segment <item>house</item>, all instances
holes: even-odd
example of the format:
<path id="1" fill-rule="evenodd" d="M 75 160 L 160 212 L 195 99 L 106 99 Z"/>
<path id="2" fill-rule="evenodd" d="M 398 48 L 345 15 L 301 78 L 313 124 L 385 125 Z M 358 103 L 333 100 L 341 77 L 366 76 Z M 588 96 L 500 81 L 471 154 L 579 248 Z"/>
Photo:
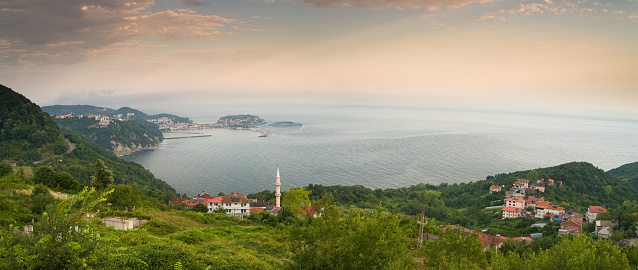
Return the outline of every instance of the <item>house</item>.
<path id="1" fill-rule="evenodd" d="M 526 201 L 520 198 L 507 198 L 509 199 L 505 199 L 505 203 L 504 206 L 507 207 L 522 208 L 520 209 L 524 208 L 525 202 Z"/>
<path id="2" fill-rule="evenodd" d="M 466 228 L 453 225 L 450 225 L 441 229 L 445 231 L 448 229 L 458 229 L 464 231 L 466 235 L 470 233 L 477 234 L 479 241 L 480 239 L 481 245 L 483 250 L 491 249 L 494 250 L 498 250 L 500 247 L 508 238 L 498 235 L 494 236 Z"/>
<path id="3" fill-rule="evenodd" d="M 524 188 L 528 188 L 529 186 L 529 180 L 525 179 L 517 179 L 515 183 L 516 186 L 517 183 L 522 184 L 522 185 Z"/>
<path id="4" fill-rule="evenodd" d="M 502 218 L 502 219 L 511 218 L 516 218 L 522 216 L 522 208 L 507 207 L 503 207 Z"/>
<path id="5" fill-rule="evenodd" d="M 601 206 L 589 206 L 588 211 L 586 215 L 588 222 L 592 222 L 595 221 L 599 213 L 606 213 L 607 211 L 607 209 L 605 205 Z"/>
<path id="6" fill-rule="evenodd" d="M 235 192 L 233 192 L 228 195 L 222 197 L 221 206 L 226 209 L 226 214 L 241 217 L 245 216 L 250 215 L 250 202 L 247 198 L 246 195 Z"/>
<path id="7" fill-rule="evenodd" d="M 555 180 L 551 179 L 548 179 L 547 181 L 549 185 L 554 185 Z"/>
<path id="8" fill-rule="evenodd" d="M 614 230 L 613 228 L 619 224 L 616 220 L 610 220 L 612 221 L 606 220 L 596 220 L 596 226 L 595 231 L 594 233 L 599 237 L 608 238 L 612 235 Z"/>
<path id="9" fill-rule="evenodd" d="M 531 245 L 532 241 L 532 238 L 528 237 L 515 237 L 517 238 L 513 238 L 511 239 L 519 242 L 523 242 L 526 245 Z"/>
<path id="10" fill-rule="evenodd" d="M 534 189 L 539 191 L 540 192 L 544 192 L 545 190 L 545 184 L 543 183 L 537 183 L 533 184 L 533 186 Z"/>
<path id="11" fill-rule="evenodd" d="M 561 222 L 561 226 L 558 233 L 560 235 L 579 235 L 582 229 L 582 219 L 576 218 L 564 218 Z"/>
<path id="12" fill-rule="evenodd" d="M 208 213 L 212 212 L 216 210 L 221 206 L 222 202 L 222 197 L 220 196 L 221 197 L 211 198 L 207 199 L 207 206 L 209 210 Z"/>
<path id="13" fill-rule="evenodd" d="M 563 215 L 564 213 L 564 208 L 553 204 L 549 202 L 537 202 L 535 210 L 536 212 L 535 218 L 542 218 L 546 215 Z"/>
<path id="14" fill-rule="evenodd" d="M 190 200 L 189 198 L 176 198 L 178 199 L 173 199 L 169 200 L 169 203 L 172 205 L 177 205 L 181 203 L 185 203 L 183 202 Z"/>
<path id="15" fill-rule="evenodd" d="M 494 192 L 499 192 L 503 189 L 501 188 L 503 187 L 495 185 L 491 185 L 489 191 L 490 194 Z"/>

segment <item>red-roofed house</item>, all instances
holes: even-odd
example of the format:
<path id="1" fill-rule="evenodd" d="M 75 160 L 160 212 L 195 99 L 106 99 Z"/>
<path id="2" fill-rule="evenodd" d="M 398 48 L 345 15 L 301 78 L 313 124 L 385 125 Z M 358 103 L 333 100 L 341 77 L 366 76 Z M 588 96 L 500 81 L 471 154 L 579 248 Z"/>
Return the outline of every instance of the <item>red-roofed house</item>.
<path id="1" fill-rule="evenodd" d="M 169 203 L 172 205 L 177 205 L 191 199 L 187 198 L 176 198 L 178 199 L 173 199 L 169 200 Z"/>
<path id="2" fill-rule="evenodd" d="M 494 236 L 486 234 L 465 228 L 452 225 L 447 226 L 440 230 L 446 231 L 448 229 L 456 229 L 464 231 L 468 233 L 473 233 L 477 234 L 478 238 L 481 243 L 483 250 L 492 249 L 497 250 L 508 238 L 500 236 L 501 235 Z"/>
<path id="3" fill-rule="evenodd" d="M 491 185 L 489 191 L 490 194 L 494 192 L 500 192 L 502 188 L 501 186 L 493 185 Z"/>
<path id="4" fill-rule="evenodd" d="M 507 207 L 503 207 L 502 218 L 502 219 L 509 218 L 516 218 L 522 216 L 522 208 Z"/>
<path id="5" fill-rule="evenodd" d="M 582 220 L 577 218 L 568 218 L 561 221 L 561 227 L 559 231 L 559 235 L 578 235 L 582 229 Z"/>
<path id="6" fill-rule="evenodd" d="M 517 178 L 516 183 L 520 183 L 524 185 L 524 189 L 525 188 L 529 187 L 529 180 L 525 179 L 518 179 Z"/>
<path id="7" fill-rule="evenodd" d="M 218 197 L 214 198 L 210 198 L 207 200 L 209 212 L 212 212 L 218 209 L 222 204 L 222 197 Z"/>
<path id="8" fill-rule="evenodd" d="M 552 179 L 548 179 L 548 184 L 550 185 L 554 185 L 555 180 Z"/>
<path id="9" fill-rule="evenodd" d="M 594 222 L 592 221 L 596 220 L 598 214 L 601 213 L 606 213 L 607 211 L 607 210 L 606 206 L 602 205 L 604 206 L 590 206 L 586 215 L 587 219 L 590 222 Z"/>
<path id="10" fill-rule="evenodd" d="M 506 199 L 505 200 L 505 207 L 524 208 L 525 200 L 524 200 L 520 198 L 508 198 Z"/>
<path id="11" fill-rule="evenodd" d="M 538 192 L 543 192 L 545 191 L 545 187 L 544 183 L 535 183 L 533 186 L 534 189 L 540 191 Z"/>
<path id="12" fill-rule="evenodd" d="M 564 208 L 553 204 L 549 202 L 538 202 L 536 205 L 536 210 L 535 208 L 536 214 L 535 218 L 543 218 L 546 214 L 553 215 L 563 215 L 564 213 Z"/>

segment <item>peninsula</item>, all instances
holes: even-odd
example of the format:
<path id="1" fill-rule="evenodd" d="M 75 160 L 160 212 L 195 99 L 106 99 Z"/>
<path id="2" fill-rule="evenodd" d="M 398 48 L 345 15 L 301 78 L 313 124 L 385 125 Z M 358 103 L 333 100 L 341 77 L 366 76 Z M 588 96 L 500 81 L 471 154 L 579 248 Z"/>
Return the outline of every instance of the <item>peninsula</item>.
<path id="1" fill-rule="evenodd" d="M 276 122 L 268 125 L 271 126 L 301 126 L 304 124 L 288 121 L 282 121 L 280 122 Z"/>

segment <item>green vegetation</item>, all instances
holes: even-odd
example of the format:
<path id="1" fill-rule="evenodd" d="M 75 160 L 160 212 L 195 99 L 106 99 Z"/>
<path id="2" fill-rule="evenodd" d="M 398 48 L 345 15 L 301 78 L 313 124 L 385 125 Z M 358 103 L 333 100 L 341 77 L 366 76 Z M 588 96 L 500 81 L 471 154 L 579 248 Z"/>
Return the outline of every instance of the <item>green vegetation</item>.
<path id="1" fill-rule="evenodd" d="M 156 125 L 143 121 L 139 122 L 133 121 L 121 121 L 115 120 L 110 122 L 109 126 L 100 126 L 98 120 L 87 118 L 68 118 L 66 119 L 55 119 L 55 122 L 61 127 L 64 132 L 75 134 L 79 136 L 86 141 L 90 142 L 104 149 L 109 150 L 117 154 L 125 154 L 140 149 L 146 149 L 155 147 L 163 140 L 163 136 Z"/>
<path id="2" fill-rule="evenodd" d="M 266 121 L 258 116 L 254 115 L 246 114 L 240 115 L 232 115 L 221 117 L 217 122 L 217 124 L 224 124 L 230 127 L 245 127 L 249 125 L 253 125 L 266 124 Z"/>
<path id="3" fill-rule="evenodd" d="M 609 174 L 618 178 L 626 182 L 630 185 L 636 188 L 638 188 L 638 162 L 636 162 L 632 163 L 626 164 L 612 170 L 608 171 Z"/>
<path id="4" fill-rule="evenodd" d="M 61 149 L 66 151 L 67 147 L 63 137 L 58 127 L 48 114 L 42 112 L 38 106 L 27 99 L 23 96 L 7 87 L 0 85 L 0 95 L 2 98 L 0 101 L 0 160 L 10 160 L 21 164 L 25 164 L 54 156 Z"/>
<path id="5" fill-rule="evenodd" d="M 113 119 L 118 114 L 122 114 L 122 118 L 126 119 L 137 120 L 158 119 L 163 117 L 167 117 L 176 123 L 192 123 L 191 119 L 187 118 L 165 113 L 154 115 L 148 115 L 145 113 L 129 107 L 123 107 L 117 110 L 104 107 L 99 107 L 88 105 L 54 105 L 52 106 L 46 106 L 42 107 L 42 110 L 51 115 L 64 115 L 68 114 L 75 115 L 98 115 L 107 116 Z M 129 113 L 134 113 L 130 117 L 126 115 Z"/>
<path id="6" fill-rule="evenodd" d="M 300 126 L 303 124 L 294 122 L 288 121 L 284 121 L 280 122 L 276 122 L 268 125 L 271 126 Z"/>

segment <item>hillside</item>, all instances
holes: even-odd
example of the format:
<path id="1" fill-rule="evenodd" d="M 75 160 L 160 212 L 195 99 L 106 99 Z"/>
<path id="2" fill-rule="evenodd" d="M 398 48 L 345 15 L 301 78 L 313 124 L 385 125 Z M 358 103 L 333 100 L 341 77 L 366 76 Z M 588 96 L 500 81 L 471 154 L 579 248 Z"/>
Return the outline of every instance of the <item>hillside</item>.
<path id="1" fill-rule="evenodd" d="M 106 116 L 112 118 L 120 118 L 116 116 L 121 115 L 121 119 L 141 120 L 139 121 L 158 119 L 165 117 L 176 123 L 193 123 L 190 119 L 185 117 L 181 117 L 176 115 L 164 113 L 153 115 L 149 115 L 136 109 L 128 107 L 123 107 L 116 110 L 111 108 L 88 105 L 53 105 L 41 107 L 43 111 L 51 115 L 64 115 L 68 114 L 75 115 L 97 115 Z"/>
<path id="2" fill-rule="evenodd" d="M 614 169 L 608 171 L 609 174 L 614 176 L 626 182 L 630 185 L 636 188 L 638 188 L 638 162 L 636 162 L 632 163 L 626 164 Z"/>
<path id="3" fill-rule="evenodd" d="M 107 126 L 98 125 L 100 121 L 89 118 L 67 118 L 63 119 L 55 119 L 55 122 L 62 128 L 64 132 L 77 134 L 85 140 L 90 142 L 102 148 L 113 152 L 117 155 L 123 155 L 139 150 L 155 148 L 164 139 L 162 134 L 156 125 L 147 122 L 125 121 L 112 120 Z"/>
<path id="4" fill-rule="evenodd" d="M 136 186 L 143 195 L 156 198 L 168 192 L 176 192 L 171 186 L 159 179 L 139 164 L 121 159 L 111 152 L 92 145 L 75 135 L 67 134 L 63 135 L 54 121 L 36 105 L 23 96 L 3 86 L 0 89 L 3 98 L 0 102 L 0 116 L 2 128 L 2 141 L 0 145 L 0 159 L 4 160 L 8 159 L 24 165 L 35 165 L 34 170 L 41 166 L 49 166 L 58 172 L 67 172 L 82 185 L 87 185 L 94 173 L 94 165 L 98 159 L 103 160 L 107 167 L 113 171 L 115 183 Z M 64 137 L 76 147 L 67 153 L 68 148 Z M 39 157 L 51 157 L 56 154 L 55 158 L 40 160 Z M 39 159 L 36 165 L 32 162 Z M 38 157 L 37 159 L 32 158 L 31 155 Z"/>
<path id="5" fill-rule="evenodd" d="M 445 183 L 438 185 L 422 184 L 394 189 L 372 189 L 361 186 L 336 186 L 310 185 L 306 188 L 311 191 L 310 199 L 316 199 L 327 193 L 332 194 L 336 202 L 342 205 L 348 205 L 360 208 L 373 208 L 380 203 L 390 211 L 412 215 L 419 214 L 424 207 L 426 215 L 450 224 L 458 224 L 471 227 L 489 227 L 491 221 L 501 218 L 500 209 L 485 209 L 486 207 L 503 205 L 504 192 L 489 194 L 490 185 L 501 185 L 509 188 L 518 178 L 526 178 L 529 171 L 519 171 L 510 173 L 489 176 L 484 180 L 474 182 L 449 185 Z M 541 178 L 563 181 L 563 186 L 547 186 L 545 193 L 536 193 L 548 200 L 567 209 L 573 209 L 585 214 L 587 206 L 604 204 L 610 208 L 614 208 L 622 205 L 624 201 L 638 201 L 638 190 L 589 163 L 581 162 L 574 162 L 552 167 L 535 169 Z M 259 194 L 265 194 L 270 193 L 263 191 Z"/>
<path id="6" fill-rule="evenodd" d="M 245 127 L 251 125 L 255 125 L 266 124 L 266 121 L 258 116 L 254 115 L 246 114 L 240 115 L 232 115 L 221 117 L 216 123 L 232 127 Z"/>
<path id="7" fill-rule="evenodd" d="M 7 87 L 0 85 L 0 122 L 0 159 L 6 159 L 23 164 L 39 160 L 66 152 L 68 148 L 58 127 L 55 123 L 49 116 L 41 111 L 39 106 L 33 103 L 20 94 Z"/>

